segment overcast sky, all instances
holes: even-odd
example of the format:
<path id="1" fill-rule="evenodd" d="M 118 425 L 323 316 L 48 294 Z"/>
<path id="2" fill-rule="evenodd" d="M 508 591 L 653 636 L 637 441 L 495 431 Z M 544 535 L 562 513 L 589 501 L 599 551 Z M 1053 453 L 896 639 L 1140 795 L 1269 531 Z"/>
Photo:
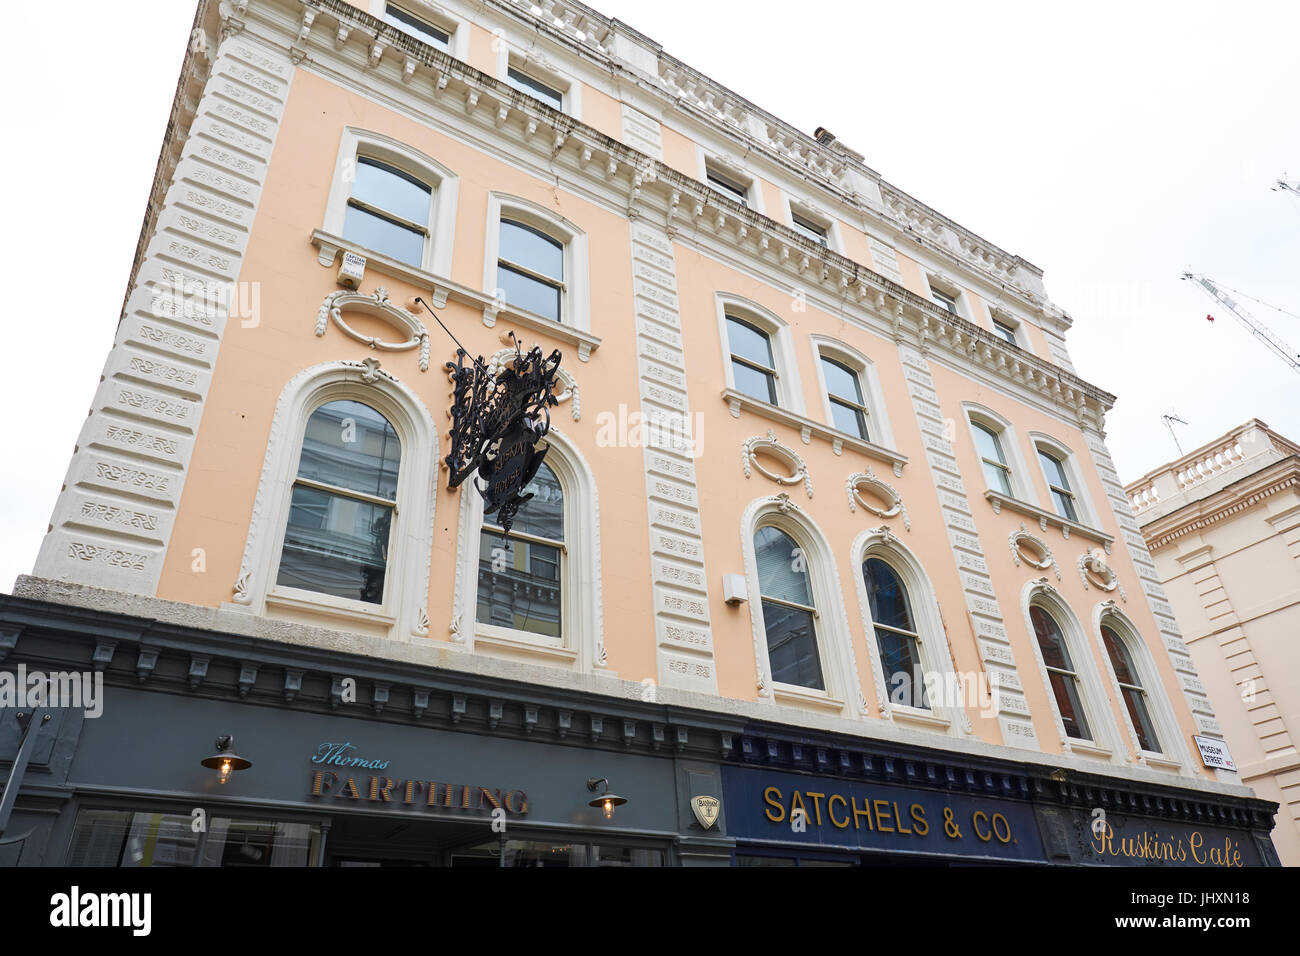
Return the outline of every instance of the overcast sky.
<path id="1" fill-rule="evenodd" d="M 808 133 L 824 125 L 890 181 L 978 234 L 1044 269 L 1049 295 L 1075 319 L 1068 346 L 1081 376 L 1119 397 L 1107 421 L 1108 441 L 1123 480 L 1131 480 L 1177 455 L 1159 415 L 1174 407 L 1189 424 L 1175 427 L 1186 451 L 1254 416 L 1300 440 L 1299 377 L 1179 273 L 1192 270 L 1294 313 L 1300 312 L 1300 198 L 1269 188 L 1279 176 L 1299 182 L 1300 3 L 1072 3 L 802 1 L 798 3 L 602 0 L 593 5 L 657 40 L 665 50 Z M 9 10 L 11 42 L 0 65 L 8 147 L 0 152 L 6 192 L 3 256 L 8 292 L 0 332 L 5 459 L 0 468 L 0 589 L 30 571 L 113 337 L 193 13 L 191 0 L 132 0 L 128 17 L 115 18 L 103 2 L 73 0 L 57 7 L 59 21 L 77 25 L 48 45 L 50 8 L 24 3 Z M 1283 338 L 1300 348 L 1300 319 L 1244 301 Z"/>

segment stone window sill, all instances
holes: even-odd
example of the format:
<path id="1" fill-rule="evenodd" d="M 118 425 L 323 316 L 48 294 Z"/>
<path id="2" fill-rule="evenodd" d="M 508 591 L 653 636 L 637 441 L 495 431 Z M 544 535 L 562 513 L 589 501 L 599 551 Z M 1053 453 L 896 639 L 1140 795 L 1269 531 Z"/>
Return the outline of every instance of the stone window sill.
<path id="1" fill-rule="evenodd" d="M 892 467 L 895 476 L 901 477 L 907 457 L 887 448 L 856 438 L 829 426 L 754 398 L 732 388 L 726 388 L 721 393 L 722 398 L 729 406 L 733 417 L 739 418 L 742 410 L 746 411 L 799 430 L 804 443 L 809 445 L 814 436 L 830 442 L 836 455 L 841 455 L 845 449 L 857 452 Z"/>
<path id="2" fill-rule="evenodd" d="M 482 310 L 484 323 L 489 329 L 501 321 L 572 346 L 576 351 L 580 361 L 588 361 L 591 354 L 599 348 L 602 340 L 590 333 L 525 312 L 500 307 L 492 296 L 364 248 L 317 228 L 312 234 L 311 242 L 319 251 L 318 260 L 323 266 L 332 268 L 342 251 L 349 251 L 366 258 L 366 269 L 399 279 L 419 288 L 431 290 L 430 306 L 442 309 L 450 299 Z"/>
<path id="3" fill-rule="evenodd" d="M 1000 514 L 1002 507 L 1038 521 L 1041 530 L 1046 531 L 1049 525 L 1060 529 L 1064 538 L 1069 539 L 1072 533 L 1080 537 L 1102 544 L 1108 555 L 1115 537 L 1101 531 L 1068 519 L 1063 518 L 1053 512 L 1049 512 L 1015 498 L 990 489 L 985 492 L 985 496 L 991 504 L 995 513 Z"/>

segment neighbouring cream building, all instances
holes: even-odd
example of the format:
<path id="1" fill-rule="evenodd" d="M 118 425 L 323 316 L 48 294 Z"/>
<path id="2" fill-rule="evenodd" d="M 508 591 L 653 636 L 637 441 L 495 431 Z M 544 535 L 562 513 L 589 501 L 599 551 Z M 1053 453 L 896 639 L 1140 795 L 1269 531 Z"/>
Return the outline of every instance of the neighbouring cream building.
<path id="1" fill-rule="evenodd" d="M 1149 473 L 1125 487 L 1159 575 L 1244 783 L 1280 806 L 1274 841 L 1284 865 L 1300 865 L 1300 760 L 1295 735 L 1300 729 L 1300 490 L 1300 447 L 1253 419 L 1197 449 Z"/>
<path id="2" fill-rule="evenodd" d="M 445 0 L 201 0 L 115 340 L 34 568 L 0 603 L 0 666 L 102 680 L 102 714 L 69 705 L 0 710 L 0 765 L 17 804 L 0 808 L 0 862 L 92 864 L 792 865 L 903 862 L 1274 865 L 1274 807 L 1228 771 L 1207 769 L 1192 739 L 1223 734 L 1104 443 L 1104 417 L 1116 398 L 1076 375 L 1065 346 L 1072 319 L 1046 296 L 1041 270 L 893 186 L 829 131 L 801 132 L 678 60 L 640 32 L 578 3 Z M 473 487 L 447 488 L 451 340 L 416 297 L 476 356 L 500 370 L 519 341 L 563 354 L 546 463 L 509 535 L 492 523 Z M 215 823 L 200 840 L 186 825 L 197 806 Z"/>

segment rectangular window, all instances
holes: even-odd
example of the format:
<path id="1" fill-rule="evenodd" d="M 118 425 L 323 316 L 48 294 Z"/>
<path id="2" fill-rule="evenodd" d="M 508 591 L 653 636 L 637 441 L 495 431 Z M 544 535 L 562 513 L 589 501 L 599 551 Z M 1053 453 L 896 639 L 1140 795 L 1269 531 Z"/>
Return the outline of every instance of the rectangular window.
<path id="1" fill-rule="evenodd" d="M 774 405 L 778 403 L 776 384 L 776 374 L 770 340 L 764 332 L 745 322 L 727 315 L 727 326 L 734 385 L 736 389 L 750 396 Z"/>
<path id="2" fill-rule="evenodd" d="M 1038 453 L 1049 488 L 1055 509 L 1058 515 L 1071 521 L 1078 521 L 1075 501 L 1062 463 L 1051 455 L 1040 449 Z"/>
<path id="3" fill-rule="evenodd" d="M 793 229 L 823 246 L 828 246 L 827 229 L 796 213 L 792 213 L 792 219 Z"/>
<path id="4" fill-rule="evenodd" d="M 357 157 L 355 169 L 355 179 L 345 215 L 343 237 L 363 247 L 416 267 L 422 267 L 431 211 L 432 189 L 410 175 L 387 164 L 368 157 Z"/>
<path id="5" fill-rule="evenodd" d="M 450 34 L 392 4 L 387 3 L 382 20 L 445 52 L 449 52 L 450 42 Z"/>
<path id="6" fill-rule="evenodd" d="M 482 623 L 559 639 L 562 634 L 562 600 L 559 546 L 538 542 L 517 540 L 514 532 L 504 539 L 499 530 L 485 528 L 481 533 L 477 606 L 477 620 Z"/>
<path id="7" fill-rule="evenodd" d="M 977 450 L 981 457 L 982 466 L 989 489 L 1011 496 L 1010 470 L 1007 464 L 997 435 L 988 429 L 976 423 L 972 423 L 972 432 Z"/>
<path id="8" fill-rule="evenodd" d="M 477 845 L 453 851 L 451 855 L 451 867 L 471 866 L 573 868 L 582 867 L 665 867 L 665 853 L 663 849 L 652 847 L 636 847 L 604 844 L 558 843 L 536 840 L 515 839 L 503 841 L 494 839 Z"/>
<path id="9" fill-rule="evenodd" d="M 870 441 L 867 426 L 867 409 L 863 401 L 858 377 L 850 368 L 832 359 L 822 356 L 822 367 L 831 409 L 832 423 L 836 429 L 864 440 Z"/>
<path id="10" fill-rule="evenodd" d="M 1015 329 L 1008 325 L 997 320 L 993 320 L 993 328 L 996 334 L 1003 338 L 1009 343 L 1013 345 L 1018 345 Z"/>
<path id="11" fill-rule="evenodd" d="M 194 833 L 189 815 L 109 810 L 81 810 L 78 814 L 65 864 L 75 867 L 303 867 L 315 864 L 320 840 L 319 826 L 311 824 L 210 816 L 205 833 Z"/>
<path id="12" fill-rule="evenodd" d="M 773 681 L 818 690 L 825 690 L 813 615 L 811 610 L 763 598 L 762 605 Z"/>
<path id="13" fill-rule="evenodd" d="M 563 110 L 563 93 L 556 89 L 532 77 L 513 67 L 509 67 L 507 73 L 507 82 L 515 88 L 546 103 L 557 110 Z"/>
<path id="14" fill-rule="evenodd" d="M 510 308 L 526 311 L 556 322 L 561 321 L 564 288 L 564 245 L 532 226 L 504 218 L 500 222 L 497 284 Z"/>
<path id="15" fill-rule="evenodd" d="M 958 313 L 955 298 L 937 289 L 932 288 L 931 293 L 932 300 L 937 304 L 954 314 Z"/>
<path id="16" fill-rule="evenodd" d="M 706 167 L 706 177 L 708 185 L 747 207 L 748 203 L 748 188 L 742 185 L 732 178 L 718 172 L 710 167 Z"/>

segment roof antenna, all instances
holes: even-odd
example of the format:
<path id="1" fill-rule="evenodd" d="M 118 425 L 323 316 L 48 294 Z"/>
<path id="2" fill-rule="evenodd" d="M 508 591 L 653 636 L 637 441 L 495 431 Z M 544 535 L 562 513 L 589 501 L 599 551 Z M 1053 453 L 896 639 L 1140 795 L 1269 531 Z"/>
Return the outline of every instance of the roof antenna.
<path id="1" fill-rule="evenodd" d="M 1171 408 L 1168 412 L 1162 415 L 1161 418 L 1174 441 L 1179 453 L 1179 457 L 1182 457 L 1184 453 L 1174 431 L 1173 426 L 1174 422 L 1185 425 L 1187 424 L 1178 414 L 1175 409 Z"/>

